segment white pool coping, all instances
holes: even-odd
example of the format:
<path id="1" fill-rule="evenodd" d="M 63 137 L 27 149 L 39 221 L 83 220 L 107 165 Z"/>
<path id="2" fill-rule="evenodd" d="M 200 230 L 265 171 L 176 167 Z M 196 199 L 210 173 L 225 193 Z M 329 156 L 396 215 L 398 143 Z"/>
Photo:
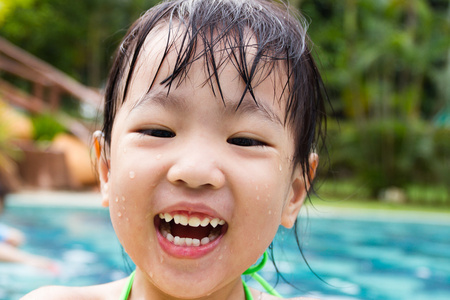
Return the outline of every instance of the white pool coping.
<path id="1" fill-rule="evenodd" d="M 314 206 L 306 205 L 301 209 L 300 218 L 304 217 L 321 218 L 336 218 L 371 221 L 400 222 L 422 223 L 442 225 L 450 225 L 450 213 L 432 212 L 426 211 L 392 210 L 373 208 L 362 208 L 340 207 L 315 202 Z M 40 207 L 44 206 L 51 207 L 95 208 L 102 209 L 101 202 L 101 196 L 99 192 L 44 191 L 25 191 L 17 193 L 11 194 L 7 196 L 7 206 L 18 207 Z"/>
<path id="2" fill-rule="evenodd" d="M 450 213 L 440 212 L 421 211 L 411 210 L 397 210 L 399 209 L 392 210 L 380 208 L 358 208 L 344 207 L 328 206 L 325 204 L 315 204 L 314 207 L 309 206 L 301 210 L 300 217 L 305 216 L 319 218 L 337 218 L 367 221 L 399 222 L 421 223 L 441 225 L 446 225 L 450 226 Z"/>
<path id="3" fill-rule="evenodd" d="M 24 191 L 7 195 L 6 202 L 6 206 L 21 206 L 32 207 L 36 206 L 59 207 L 68 207 L 91 208 L 101 208 L 101 195 L 97 192 L 83 192 L 61 191 Z"/>

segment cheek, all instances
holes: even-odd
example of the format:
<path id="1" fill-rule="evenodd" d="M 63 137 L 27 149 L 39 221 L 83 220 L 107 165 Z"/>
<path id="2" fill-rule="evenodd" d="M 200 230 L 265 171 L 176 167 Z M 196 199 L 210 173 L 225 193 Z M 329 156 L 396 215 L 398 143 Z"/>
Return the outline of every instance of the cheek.
<path id="1" fill-rule="evenodd" d="M 140 148 L 134 149 L 133 148 L 129 149 L 122 147 L 123 151 L 117 153 L 111 160 L 112 189 L 118 197 L 122 196 L 118 194 L 143 195 L 148 194 L 164 176 L 166 167 L 164 163 L 163 154 L 156 154 L 154 155 Z"/>
<path id="2" fill-rule="evenodd" d="M 259 232 L 263 241 L 269 244 L 276 233 L 281 223 L 283 209 L 285 205 L 290 191 L 291 174 L 291 170 L 288 159 L 282 160 L 278 157 L 266 164 L 262 164 L 253 166 L 245 166 L 246 173 L 240 175 L 238 180 L 241 182 L 240 186 L 246 187 L 240 190 L 246 194 L 243 196 L 246 215 L 250 216 L 254 225 L 250 225 L 255 232 Z M 258 234 L 252 236 L 258 239 Z"/>
<path id="3" fill-rule="evenodd" d="M 163 176 L 165 167 L 161 162 L 161 157 L 156 157 L 152 159 L 149 155 L 144 155 L 143 151 L 133 151 L 130 149 L 117 153 L 111 157 L 110 194 L 109 204 L 111 220 L 121 242 L 130 230 L 137 231 L 144 230 L 148 227 L 152 214 L 152 204 L 150 200 L 155 191 L 156 187 L 161 180 L 161 176 Z"/>
<path id="4" fill-rule="evenodd" d="M 249 222 L 255 232 L 259 232 L 271 240 L 275 234 L 281 222 L 281 218 L 282 212 L 286 199 L 288 188 L 287 179 L 279 174 L 279 171 L 275 172 L 269 169 L 266 171 L 259 169 L 259 171 L 252 174 L 251 179 L 247 180 L 240 178 L 241 182 L 241 187 L 245 186 L 241 191 L 242 193 L 240 198 L 243 199 L 241 204 L 246 212 L 245 215 L 248 216 Z M 258 234 L 254 237 L 258 238 Z"/>
<path id="5" fill-rule="evenodd" d="M 278 163 L 275 171 L 273 167 L 265 170 L 261 168 L 257 169 L 250 177 L 251 179 L 247 181 L 245 190 L 246 198 L 252 202 L 252 206 L 257 209 L 264 215 L 271 215 L 276 217 L 280 215 L 283 206 L 285 201 L 288 189 L 288 183 L 289 181 L 284 172 L 279 172 Z M 243 178 L 240 179 L 244 182 Z"/>

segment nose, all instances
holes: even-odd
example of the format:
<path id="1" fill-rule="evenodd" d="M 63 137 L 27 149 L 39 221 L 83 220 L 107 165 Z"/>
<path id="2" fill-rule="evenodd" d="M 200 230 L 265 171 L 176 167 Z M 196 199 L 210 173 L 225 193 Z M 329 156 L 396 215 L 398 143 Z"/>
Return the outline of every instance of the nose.
<path id="1" fill-rule="evenodd" d="M 184 185 L 192 189 L 205 188 L 218 189 L 224 186 L 225 182 L 225 176 L 218 161 L 219 155 L 212 147 L 204 146 L 198 146 L 199 143 L 191 143 L 188 145 L 183 145 L 181 151 L 177 151 L 178 154 L 175 160 L 168 170 L 167 177 L 168 181 L 177 185 Z"/>

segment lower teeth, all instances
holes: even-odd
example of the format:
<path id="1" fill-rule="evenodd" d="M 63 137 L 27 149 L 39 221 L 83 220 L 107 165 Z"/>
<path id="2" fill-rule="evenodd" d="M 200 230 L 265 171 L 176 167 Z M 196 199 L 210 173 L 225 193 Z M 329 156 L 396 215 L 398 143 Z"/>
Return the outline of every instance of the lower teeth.
<path id="1" fill-rule="evenodd" d="M 201 239 L 191 238 L 184 238 L 177 236 L 173 236 L 170 232 L 170 226 L 161 226 L 160 231 L 164 238 L 165 238 L 172 243 L 178 246 L 190 246 L 197 247 L 201 245 L 205 245 L 213 241 L 219 236 L 218 232 L 213 230 L 209 235 L 208 237 L 205 237 L 200 240 Z"/>

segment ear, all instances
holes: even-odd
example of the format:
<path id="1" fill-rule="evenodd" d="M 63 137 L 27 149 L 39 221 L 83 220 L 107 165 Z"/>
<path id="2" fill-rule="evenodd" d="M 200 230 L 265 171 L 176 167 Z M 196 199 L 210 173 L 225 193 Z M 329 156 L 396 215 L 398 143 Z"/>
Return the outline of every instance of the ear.
<path id="1" fill-rule="evenodd" d="M 287 228 L 292 228 L 295 223 L 301 207 L 305 199 L 309 188 L 311 183 L 308 179 L 304 177 L 301 166 L 297 166 L 294 171 L 289 194 L 282 212 L 281 221 L 281 225 Z M 314 179 L 319 160 L 319 156 L 315 153 L 311 153 L 309 157 L 309 167 L 310 165 L 309 176 L 311 181 Z"/>
<path id="2" fill-rule="evenodd" d="M 104 145 L 104 135 L 101 131 L 97 131 L 93 133 L 95 152 L 97 161 L 98 171 L 101 188 L 102 200 L 102 207 L 109 207 L 109 188 L 108 184 L 109 178 L 109 165 L 105 158 L 102 154 L 102 145 Z"/>

